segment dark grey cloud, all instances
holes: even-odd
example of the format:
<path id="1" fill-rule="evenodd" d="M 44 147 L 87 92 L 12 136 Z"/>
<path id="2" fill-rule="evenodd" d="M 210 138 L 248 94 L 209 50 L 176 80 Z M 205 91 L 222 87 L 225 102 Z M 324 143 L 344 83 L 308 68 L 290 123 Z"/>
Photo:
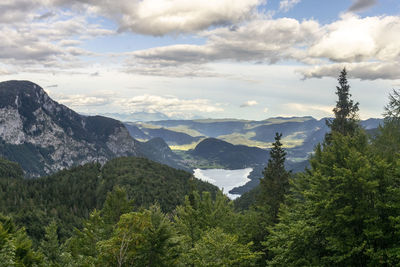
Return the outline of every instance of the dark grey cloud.
<path id="1" fill-rule="evenodd" d="M 249 100 L 245 102 L 240 105 L 241 108 L 250 107 L 258 105 L 258 102 L 255 100 Z"/>
<path id="2" fill-rule="evenodd" d="M 378 3 L 378 1 L 376 0 L 354 0 L 354 2 L 350 7 L 348 10 L 348 11 L 353 12 L 359 12 L 364 11 L 370 8 Z"/>
<path id="3" fill-rule="evenodd" d="M 43 20 L 54 17 L 55 15 L 56 17 L 56 13 L 52 11 L 48 11 L 50 12 L 47 12 L 43 14 L 39 15 L 34 18 L 37 20 Z"/>

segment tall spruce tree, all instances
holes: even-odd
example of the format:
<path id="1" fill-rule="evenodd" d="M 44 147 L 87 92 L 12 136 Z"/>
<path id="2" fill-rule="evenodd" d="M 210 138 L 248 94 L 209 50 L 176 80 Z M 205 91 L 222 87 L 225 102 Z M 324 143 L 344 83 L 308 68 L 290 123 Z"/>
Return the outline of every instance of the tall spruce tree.
<path id="1" fill-rule="evenodd" d="M 380 155 L 392 163 L 398 160 L 398 156 L 400 151 L 400 91 L 395 90 L 389 95 L 389 103 L 385 106 L 384 119 L 384 125 L 380 125 L 373 139 L 373 144 L 374 152 Z"/>
<path id="2" fill-rule="evenodd" d="M 269 207 L 272 218 L 272 221 L 275 222 L 277 218 L 280 204 L 284 201 L 284 195 L 288 192 L 289 184 L 289 180 L 290 172 L 286 171 L 284 165 L 285 161 L 286 153 L 282 147 L 282 143 L 280 141 L 283 135 L 276 132 L 275 141 L 271 150 L 270 151 L 270 158 L 266 167 L 263 172 L 263 177 L 260 181 L 261 192 L 259 196 L 259 205 L 265 205 Z"/>
<path id="3" fill-rule="evenodd" d="M 397 90 L 393 89 L 392 93 L 389 94 L 389 102 L 385 107 L 385 111 L 383 114 L 385 119 L 385 123 L 395 121 L 399 122 L 400 118 L 400 92 Z"/>
<path id="4" fill-rule="evenodd" d="M 350 100 L 351 94 L 349 93 L 350 87 L 347 80 L 347 72 L 345 68 L 341 71 L 338 80 L 339 86 L 336 87 L 337 91 L 336 92 L 338 99 L 336 103 L 336 106 L 333 110 L 335 117 L 333 120 L 327 120 L 327 124 L 331 129 L 332 131 L 340 133 L 344 135 L 351 135 L 355 132 L 358 127 L 358 115 L 357 113 L 359 109 L 358 102 L 354 103 L 354 102 L 351 98 Z"/>

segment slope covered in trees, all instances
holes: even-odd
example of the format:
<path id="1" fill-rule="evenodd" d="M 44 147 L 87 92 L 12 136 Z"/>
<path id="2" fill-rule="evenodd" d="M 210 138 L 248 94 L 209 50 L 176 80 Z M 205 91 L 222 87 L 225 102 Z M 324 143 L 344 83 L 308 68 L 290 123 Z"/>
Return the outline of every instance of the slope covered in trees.
<path id="1" fill-rule="evenodd" d="M 102 208 L 107 193 L 117 186 L 125 188 L 129 198 L 133 200 L 134 207 L 147 207 L 157 202 L 163 211 L 170 212 L 178 205 L 183 203 L 184 197 L 193 188 L 202 191 L 216 192 L 217 188 L 209 184 L 193 178 L 191 174 L 184 171 L 174 169 L 169 167 L 143 158 L 127 157 L 111 160 L 102 167 L 100 164 L 92 163 L 59 172 L 51 176 L 35 179 L 24 179 L 20 168 L 14 163 L 4 160 L 0 160 L 0 211 L 13 217 L 16 223 L 27 228 L 28 234 L 37 241 L 43 237 L 45 225 L 54 219 L 59 225 L 59 231 L 62 238 L 69 236 L 73 228 L 81 226 L 82 219 L 87 218 L 92 210 Z"/>

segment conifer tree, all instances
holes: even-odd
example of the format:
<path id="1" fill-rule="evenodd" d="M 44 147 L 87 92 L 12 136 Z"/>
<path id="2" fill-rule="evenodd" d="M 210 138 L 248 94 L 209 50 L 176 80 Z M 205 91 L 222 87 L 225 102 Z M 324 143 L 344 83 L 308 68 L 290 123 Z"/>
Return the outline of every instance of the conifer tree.
<path id="1" fill-rule="evenodd" d="M 270 209 L 273 221 L 276 221 L 280 204 L 284 201 L 284 195 L 287 193 L 289 185 L 289 180 L 290 172 L 286 171 L 284 165 L 285 161 L 286 153 L 282 147 L 282 143 L 280 141 L 283 134 L 276 133 L 275 142 L 272 144 L 273 146 L 270 152 L 270 159 L 268 160 L 268 164 L 263 173 L 264 177 L 260 181 L 261 193 L 259 197 L 259 206 L 267 205 Z"/>
<path id="2" fill-rule="evenodd" d="M 336 92 L 338 99 L 336 103 L 336 106 L 333 110 L 335 117 L 333 120 L 328 120 L 327 124 L 331 129 L 333 131 L 340 133 L 344 135 L 352 135 L 358 127 L 358 115 L 357 113 L 359 109 L 358 102 L 354 103 L 354 102 L 351 98 L 350 100 L 351 94 L 349 93 L 350 87 L 347 80 L 347 72 L 345 68 L 341 72 L 338 79 L 339 86 L 336 87 L 337 91 Z"/>
<path id="3" fill-rule="evenodd" d="M 41 240 L 40 246 L 40 250 L 43 254 L 45 258 L 46 264 L 54 266 L 58 266 L 61 261 L 61 252 L 60 245 L 58 237 L 57 229 L 58 227 L 56 222 L 52 221 L 46 228 L 45 226 L 45 235 L 44 239 Z"/>
<path id="4" fill-rule="evenodd" d="M 396 90 L 393 90 L 393 92 L 389 94 L 389 103 L 385 106 L 385 110 L 384 115 L 383 113 L 385 119 L 385 123 L 394 121 L 398 121 L 400 118 L 400 92 Z"/>
<path id="5" fill-rule="evenodd" d="M 384 125 L 380 125 L 377 132 L 373 139 L 374 148 L 374 152 L 382 156 L 390 162 L 395 162 L 398 158 L 398 154 L 400 151 L 400 91 L 394 90 L 389 96 L 389 103 L 385 106 L 384 119 Z"/>

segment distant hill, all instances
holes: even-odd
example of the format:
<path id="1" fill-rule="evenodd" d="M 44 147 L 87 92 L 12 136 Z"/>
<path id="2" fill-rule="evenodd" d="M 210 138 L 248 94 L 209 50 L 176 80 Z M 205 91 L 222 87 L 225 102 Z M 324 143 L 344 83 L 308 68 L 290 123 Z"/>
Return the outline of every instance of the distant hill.
<path id="1" fill-rule="evenodd" d="M 296 148 L 293 153 L 289 153 L 289 157 L 298 160 L 301 158 L 306 159 L 308 155 L 313 149 L 316 144 L 321 141 L 329 129 L 326 125 L 327 117 L 319 120 L 309 116 L 304 117 L 279 117 L 258 121 L 227 119 L 176 120 L 171 120 L 151 121 L 144 123 L 125 123 L 128 129 L 132 127 L 130 131 L 133 137 L 143 140 L 147 140 L 157 137 L 162 137 L 174 150 L 185 150 L 194 149 L 196 145 L 206 138 L 216 138 L 230 143 L 236 145 L 243 145 L 253 147 L 258 147 L 264 149 L 268 148 L 274 140 L 275 133 L 280 131 L 283 135 L 283 145 L 289 150 Z M 367 129 L 377 128 L 380 123 L 382 123 L 382 119 L 369 119 L 361 122 L 362 126 Z"/>
<path id="2" fill-rule="evenodd" d="M 194 137 L 190 135 L 185 133 L 172 130 L 163 128 L 139 128 L 136 124 L 132 123 L 125 123 L 125 125 L 132 137 L 141 140 L 148 140 L 154 138 L 161 138 L 169 144 L 172 145 L 181 145 L 190 144 L 194 142 L 197 142 L 206 137 L 200 136 Z"/>
<path id="3" fill-rule="evenodd" d="M 183 159 L 172 151 L 165 141 L 161 138 L 154 138 L 146 142 L 139 143 L 138 148 L 139 146 L 139 154 L 146 158 L 162 163 L 174 168 L 184 170 L 191 172 L 191 168 L 187 165 L 184 164 Z"/>
<path id="4" fill-rule="evenodd" d="M 192 156 L 196 157 L 200 157 L 224 166 L 229 169 L 240 169 L 261 164 L 263 165 L 268 161 L 269 155 L 267 151 L 256 147 L 250 147 L 242 145 L 234 145 L 224 141 L 214 138 L 207 138 L 199 143 L 195 148 L 195 149 L 189 152 Z"/>

